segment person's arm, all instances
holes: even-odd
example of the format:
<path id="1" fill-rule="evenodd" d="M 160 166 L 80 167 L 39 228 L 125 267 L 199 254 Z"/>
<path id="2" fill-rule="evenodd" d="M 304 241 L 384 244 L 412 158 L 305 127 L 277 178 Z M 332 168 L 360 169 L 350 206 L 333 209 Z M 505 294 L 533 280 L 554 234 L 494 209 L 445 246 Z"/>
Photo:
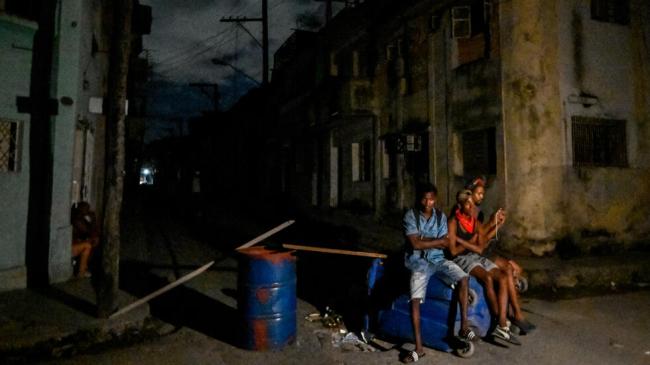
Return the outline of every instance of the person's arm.
<path id="1" fill-rule="evenodd" d="M 496 228 L 501 228 L 506 220 L 506 212 L 500 207 L 496 212 L 491 215 L 487 221 L 482 223 L 482 227 L 484 232 L 491 232 L 496 230 Z"/>
<path id="2" fill-rule="evenodd" d="M 455 256 L 463 252 L 465 249 L 459 241 L 459 239 L 456 234 L 456 220 L 454 216 L 450 216 L 448 223 L 448 237 L 449 245 L 448 249 L 452 256 Z"/>
<path id="3" fill-rule="evenodd" d="M 479 243 L 479 235 L 475 234 L 470 241 L 465 240 L 458 237 L 456 239 L 459 244 L 465 249 L 469 251 L 474 252 L 478 254 L 482 254 L 483 250 Z"/>
<path id="4" fill-rule="evenodd" d="M 449 228 L 449 250 L 452 256 L 456 256 L 466 250 L 480 254 L 482 253 L 483 249 L 480 247 L 478 239 L 479 235 L 475 234 L 470 241 L 468 241 L 457 236 L 457 230 L 456 219 L 455 217 L 451 217 L 448 224 Z"/>
<path id="5" fill-rule="evenodd" d="M 416 234 L 412 234 L 410 235 L 406 235 L 413 249 L 418 250 L 422 250 L 427 249 L 436 248 L 443 249 L 448 247 L 448 241 L 447 237 L 436 238 L 426 237 L 420 237 Z"/>
<path id="6" fill-rule="evenodd" d="M 448 243 L 445 235 L 438 237 L 422 237 L 415 219 L 418 219 L 414 210 L 408 210 L 403 219 L 403 224 L 405 235 L 414 250 L 421 250 L 433 248 L 446 248 Z"/>

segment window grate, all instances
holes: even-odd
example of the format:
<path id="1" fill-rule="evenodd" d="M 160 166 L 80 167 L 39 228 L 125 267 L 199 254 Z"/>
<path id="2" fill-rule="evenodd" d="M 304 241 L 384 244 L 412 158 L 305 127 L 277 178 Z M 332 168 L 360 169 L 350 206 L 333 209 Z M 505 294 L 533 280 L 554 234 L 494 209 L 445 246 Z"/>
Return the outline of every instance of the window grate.
<path id="1" fill-rule="evenodd" d="M 594 20 L 625 25 L 629 24 L 629 0 L 591 0 L 591 16 Z"/>
<path id="2" fill-rule="evenodd" d="M 371 154 L 371 145 L 369 139 L 359 143 L 356 142 L 351 144 L 352 172 L 352 182 L 371 181 L 371 169 L 372 165 Z"/>
<path id="3" fill-rule="evenodd" d="M 627 154 L 626 125 L 625 120 L 595 118 L 574 116 L 572 122 L 573 162 L 575 166 L 616 167 L 628 167 Z"/>
<path id="4" fill-rule="evenodd" d="M 496 149 L 495 128 L 488 128 L 486 129 L 467 131 L 462 134 L 463 144 L 463 172 L 466 176 L 489 175 L 496 175 Z"/>
<path id="5" fill-rule="evenodd" d="M 20 122 L 6 119 L 0 119 L 0 172 L 14 172 L 19 171 L 19 153 L 18 155 L 19 147 L 19 123 Z"/>

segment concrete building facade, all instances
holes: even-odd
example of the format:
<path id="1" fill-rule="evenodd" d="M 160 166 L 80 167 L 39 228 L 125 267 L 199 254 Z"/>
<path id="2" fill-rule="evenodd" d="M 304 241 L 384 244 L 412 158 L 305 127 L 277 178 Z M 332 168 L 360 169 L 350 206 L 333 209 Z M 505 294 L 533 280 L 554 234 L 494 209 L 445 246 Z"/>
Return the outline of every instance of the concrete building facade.
<path id="1" fill-rule="evenodd" d="M 565 250 L 583 253 L 612 252 L 642 244 L 650 231 L 647 217 L 650 211 L 648 128 L 649 49 L 647 44 L 650 6 L 642 1 L 573 0 L 569 1 L 522 0 L 509 2 L 483 1 L 413 1 L 397 4 L 387 1 L 370 1 L 343 10 L 318 33 L 297 34 L 278 50 L 272 84 L 272 105 L 278 105 L 275 127 L 278 143 L 268 156 L 280 156 L 280 166 L 272 172 L 280 182 L 268 186 L 280 186 L 296 203 L 325 209 L 348 208 L 382 217 L 412 205 L 417 182 L 432 181 L 439 187 L 439 206 L 448 212 L 456 193 L 471 176 L 484 175 L 488 182 L 485 211 L 505 206 L 510 215 L 503 242 L 511 252 L 541 255 Z"/>
<path id="2" fill-rule="evenodd" d="M 77 0 L 73 1 L 57 1 L 54 20 L 51 74 L 49 86 L 52 109 L 49 116 L 51 150 L 48 157 L 51 161 L 51 198 L 49 222 L 49 242 L 38 244 L 37 255 L 46 257 L 46 268 L 36 268 L 45 272 L 50 283 L 68 280 L 72 276 L 71 253 L 72 231 L 70 215 L 72 205 L 80 201 L 87 201 L 100 215 L 103 206 L 105 135 L 106 116 L 102 105 L 107 93 L 110 39 L 112 32 L 109 5 L 99 0 Z M 33 73 L 32 64 L 35 44 L 34 39 L 38 27 L 39 13 L 44 5 L 37 2 L 24 2 L 12 0 L 0 0 L 0 45 L 2 52 L 0 59 L 0 199 L 0 273 L 0 290 L 26 288 L 28 273 L 27 226 L 30 192 L 30 122 L 33 117 L 30 96 L 30 77 Z M 138 6 L 136 34 L 147 33 L 151 23 L 151 8 Z M 134 37 L 137 50 L 134 59 L 142 50 L 139 37 Z"/>
<path id="3" fill-rule="evenodd" d="M 29 149 L 25 141 L 29 141 L 29 115 L 19 114 L 16 105 L 16 95 L 29 96 L 29 91 L 32 55 L 31 51 L 34 34 L 37 28 L 36 22 L 23 18 L 6 14 L 0 14 L 0 48 L 3 55 L 0 59 L 0 107 L 0 191 L 2 204 L 0 210 L 0 232 L 2 232 L 0 240 L 0 290 L 11 288 L 26 287 L 25 246 L 29 176 Z"/>

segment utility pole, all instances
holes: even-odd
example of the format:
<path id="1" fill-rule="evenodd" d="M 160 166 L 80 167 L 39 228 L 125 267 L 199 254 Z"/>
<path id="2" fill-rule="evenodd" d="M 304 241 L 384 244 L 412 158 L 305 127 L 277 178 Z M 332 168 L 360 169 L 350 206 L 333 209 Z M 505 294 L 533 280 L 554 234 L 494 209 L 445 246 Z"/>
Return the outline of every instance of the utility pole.
<path id="1" fill-rule="evenodd" d="M 106 204 L 104 205 L 101 273 L 97 293 L 98 317 L 107 318 L 117 307 L 117 296 L 119 288 L 119 255 L 121 242 L 120 237 L 120 218 L 123 196 L 125 156 L 125 148 L 124 144 L 127 88 L 127 79 L 131 49 L 131 29 L 133 10 L 133 0 L 117 0 L 109 2 L 104 8 L 111 20 L 113 32 L 111 38 L 109 61 L 108 86 L 108 102 L 106 124 L 106 169 L 105 194 Z"/>
<path id="2" fill-rule="evenodd" d="M 334 2 L 344 3 L 347 8 L 350 4 L 350 0 L 315 0 L 313 1 L 320 2 L 324 2 L 326 3 L 325 10 L 325 24 L 329 23 L 333 15 L 332 4 Z M 358 1 L 355 1 L 355 4 L 358 4 Z"/>
<path id="3" fill-rule="evenodd" d="M 263 80 L 262 84 L 267 86 L 269 79 L 268 80 L 269 60 L 269 56 L 268 27 L 268 0 L 262 0 L 262 18 L 234 17 L 231 16 L 227 18 L 222 18 L 220 22 L 235 22 L 240 24 L 244 22 L 262 22 L 262 43 L 263 53 L 262 57 L 263 69 Z"/>

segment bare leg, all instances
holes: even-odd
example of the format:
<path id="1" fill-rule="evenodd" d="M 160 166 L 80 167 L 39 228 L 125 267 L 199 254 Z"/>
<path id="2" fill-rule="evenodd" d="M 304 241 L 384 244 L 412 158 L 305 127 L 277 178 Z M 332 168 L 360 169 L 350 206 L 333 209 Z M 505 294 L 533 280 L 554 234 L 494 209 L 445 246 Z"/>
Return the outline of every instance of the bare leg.
<path id="1" fill-rule="evenodd" d="M 518 293 L 516 289 L 515 283 L 515 279 L 512 267 L 508 265 L 508 269 L 506 271 L 508 293 L 510 306 L 512 307 L 513 317 L 518 320 L 524 320 L 524 316 L 519 303 Z"/>
<path id="2" fill-rule="evenodd" d="M 514 269 L 512 265 L 510 265 L 509 261 L 501 257 L 497 257 L 494 261 L 501 270 L 505 272 L 505 275 L 507 279 L 508 296 L 510 305 L 512 309 L 513 313 L 513 317 L 518 320 L 523 320 L 524 318 L 519 302 L 518 293 L 516 289 L 515 282 L 515 273 Z"/>
<path id="3" fill-rule="evenodd" d="M 415 351 L 420 356 L 423 352 L 423 347 L 421 338 L 420 323 L 420 308 L 421 298 L 413 298 L 411 301 L 412 323 L 414 331 L 415 345 Z"/>
<path id="4" fill-rule="evenodd" d="M 91 244 L 86 241 L 80 242 L 72 244 L 72 257 L 80 256 L 78 277 L 83 277 L 88 269 L 88 263 L 92 248 Z"/>
<path id="5" fill-rule="evenodd" d="M 490 275 L 498 282 L 498 307 L 499 305 L 498 318 L 499 326 L 503 327 L 507 326 L 506 318 L 508 306 L 508 281 L 507 274 L 503 274 L 501 270 L 497 268 L 490 271 Z"/>
<path id="6" fill-rule="evenodd" d="M 461 311 L 461 326 L 460 331 L 461 333 L 465 332 L 469 327 L 467 317 L 468 299 L 469 281 L 469 277 L 465 277 L 458 282 L 458 293 L 459 303 Z"/>
<path id="7" fill-rule="evenodd" d="M 491 313 L 493 317 L 497 317 L 499 314 L 499 309 L 498 305 L 497 298 L 494 288 L 493 276 L 488 272 L 480 266 L 477 266 L 471 270 L 470 274 L 478 279 L 484 287 L 487 300 Z"/>

